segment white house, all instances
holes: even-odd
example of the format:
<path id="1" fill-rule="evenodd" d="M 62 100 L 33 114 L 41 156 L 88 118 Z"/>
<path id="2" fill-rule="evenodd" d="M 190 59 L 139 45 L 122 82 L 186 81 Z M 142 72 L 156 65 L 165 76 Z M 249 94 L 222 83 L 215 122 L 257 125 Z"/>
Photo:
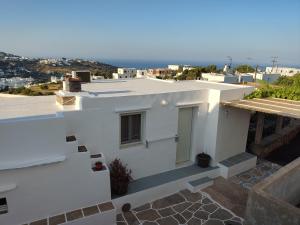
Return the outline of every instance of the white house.
<path id="1" fill-rule="evenodd" d="M 266 73 L 269 74 L 280 74 L 282 76 L 293 76 L 298 73 L 300 73 L 300 68 L 283 67 L 266 67 Z"/>
<path id="2" fill-rule="evenodd" d="M 0 225 L 28 224 L 33 221 L 49 221 L 54 218 L 60 218 L 68 224 L 101 224 L 110 225 L 115 224 L 115 216 L 124 202 L 129 202 L 134 207 L 147 201 L 172 193 L 185 187 L 189 181 L 206 177 L 229 176 L 227 170 L 220 166 L 219 162 L 245 152 L 250 112 L 235 108 L 224 108 L 219 102 L 239 99 L 253 91 L 253 87 L 198 81 L 165 81 L 154 79 L 133 79 L 129 80 L 106 80 L 82 84 L 82 92 L 73 92 L 61 91 L 57 93 L 57 104 L 54 96 L 11 98 L 0 97 L 1 104 L 0 117 Z M 135 180 L 144 179 L 172 170 L 190 168 L 199 172 L 188 173 L 183 177 L 155 186 L 136 191 L 122 197 L 111 197 L 108 165 L 114 158 L 120 158 L 132 171 L 132 175 Z M 201 152 L 205 152 L 211 156 L 211 167 L 205 171 L 194 165 L 196 155 Z M 255 165 L 255 157 L 246 163 L 237 167 L 235 173 L 248 169 Z M 96 160 L 104 163 L 105 169 L 97 172 L 92 169 Z M 85 215 L 85 209 L 94 208 L 97 213 L 93 215 Z M 77 215 L 75 219 L 72 215 Z"/>
<path id="3" fill-rule="evenodd" d="M 183 71 L 186 70 L 190 70 L 194 69 L 194 67 L 190 65 L 184 65 L 183 67 Z"/>
<path id="4" fill-rule="evenodd" d="M 247 74 L 252 75 L 253 79 L 266 81 L 268 83 L 272 83 L 276 82 L 281 75 L 279 73 L 275 74 L 277 73 L 264 73 L 258 72 L 260 73 L 249 73 Z"/>
<path id="5" fill-rule="evenodd" d="M 202 73 L 202 79 L 206 81 L 222 83 L 230 83 L 232 84 L 239 83 L 239 77 L 231 74 L 227 74 L 211 73 Z"/>
<path id="6" fill-rule="evenodd" d="M 145 69 L 139 69 L 141 70 L 137 70 L 136 73 L 136 77 L 139 78 L 144 78 L 148 75 L 148 71 Z"/>
<path id="7" fill-rule="evenodd" d="M 168 69 L 175 71 L 178 71 L 181 67 L 181 65 L 168 65 Z"/>
<path id="8" fill-rule="evenodd" d="M 118 68 L 117 73 L 113 73 L 113 79 L 125 79 L 132 78 L 136 77 L 137 72 L 136 68 Z"/>

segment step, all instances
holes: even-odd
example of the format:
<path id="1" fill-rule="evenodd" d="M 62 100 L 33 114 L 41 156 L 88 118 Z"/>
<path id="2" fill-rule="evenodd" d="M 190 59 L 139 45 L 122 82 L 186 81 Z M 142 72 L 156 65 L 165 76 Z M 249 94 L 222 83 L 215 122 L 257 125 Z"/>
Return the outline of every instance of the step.
<path id="1" fill-rule="evenodd" d="M 86 147 L 82 145 L 83 146 L 78 146 L 78 152 L 87 152 L 87 148 Z"/>
<path id="2" fill-rule="evenodd" d="M 255 167 L 256 165 L 257 158 L 255 155 L 245 152 L 239 154 L 222 161 L 218 163 L 218 165 L 220 168 L 221 176 L 225 177 L 223 178 L 228 178 L 238 174 L 246 171 Z"/>
<path id="3" fill-rule="evenodd" d="M 205 177 L 198 179 L 190 181 L 187 183 L 187 187 L 190 191 L 194 193 L 199 191 L 200 190 L 209 186 L 213 185 L 214 179 L 206 176 L 207 177 Z"/>
<path id="4" fill-rule="evenodd" d="M 66 136 L 66 142 L 72 142 L 76 141 L 76 137 L 73 135 L 69 136 Z"/>

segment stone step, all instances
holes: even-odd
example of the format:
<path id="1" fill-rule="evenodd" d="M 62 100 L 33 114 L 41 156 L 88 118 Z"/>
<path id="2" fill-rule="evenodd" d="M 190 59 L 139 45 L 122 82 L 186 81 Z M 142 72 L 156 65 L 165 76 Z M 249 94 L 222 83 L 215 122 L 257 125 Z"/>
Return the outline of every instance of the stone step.
<path id="1" fill-rule="evenodd" d="M 69 136 L 66 136 L 66 142 L 72 142 L 76 141 L 76 137 L 73 135 Z"/>
<path id="2" fill-rule="evenodd" d="M 220 168 L 221 176 L 225 177 L 223 178 L 228 178 L 238 174 L 246 171 L 255 167 L 257 158 L 256 156 L 246 152 L 243 152 L 220 162 L 219 161 L 218 165 Z"/>
<path id="3" fill-rule="evenodd" d="M 86 147 L 82 145 L 83 146 L 78 146 L 78 152 L 87 152 L 87 148 Z"/>
<path id="4" fill-rule="evenodd" d="M 214 179 L 206 176 L 207 177 L 205 177 L 198 179 L 190 181 L 187 183 L 187 187 L 190 191 L 194 193 L 197 192 L 202 189 L 210 186 L 213 185 Z"/>

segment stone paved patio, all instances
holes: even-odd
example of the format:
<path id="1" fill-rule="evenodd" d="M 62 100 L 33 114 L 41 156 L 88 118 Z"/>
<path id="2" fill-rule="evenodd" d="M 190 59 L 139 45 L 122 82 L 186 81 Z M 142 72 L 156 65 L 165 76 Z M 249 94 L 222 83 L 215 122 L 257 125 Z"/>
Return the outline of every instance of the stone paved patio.
<path id="1" fill-rule="evenodd" d="M 124 212 L 117 215 L 117 225 L 140 225 L 138 224 L 147 225 L 178 225 L 182 224 L 191 225 L 243 225 L 243 218 L 238 217 L 228 210 L 220 205 L 210 197 L 207 193 L 201 192 L 192 193 L 186 189 L 176 193 L 135 208 L 128 212 Z"/>
<path id="2" fill-rule="evenodd" d="M 250 189 L 257 183 L 261 181 L 267 177 L 271 175 L 281 168 L 281 166 L 277 164 L 262 159 L 258 159 L 256 167 L 243 173 L 236 175 L 229 179 L 232 182 L 241 185 L 243 188 Z"/>

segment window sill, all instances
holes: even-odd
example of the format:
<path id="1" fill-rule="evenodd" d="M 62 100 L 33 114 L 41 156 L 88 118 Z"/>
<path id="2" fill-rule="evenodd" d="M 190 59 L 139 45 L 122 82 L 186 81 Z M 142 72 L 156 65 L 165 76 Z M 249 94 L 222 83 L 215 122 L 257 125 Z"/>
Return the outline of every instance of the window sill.
<path id="1" fill-rule="evenodd" d="M 140 146 L 144 146 L 144 143 L 141 141 L 132 143 L 125 144 L 121 144 L 120 146 L 120 150 L 125 149 L 127 149 L 133 147 Z"/>

